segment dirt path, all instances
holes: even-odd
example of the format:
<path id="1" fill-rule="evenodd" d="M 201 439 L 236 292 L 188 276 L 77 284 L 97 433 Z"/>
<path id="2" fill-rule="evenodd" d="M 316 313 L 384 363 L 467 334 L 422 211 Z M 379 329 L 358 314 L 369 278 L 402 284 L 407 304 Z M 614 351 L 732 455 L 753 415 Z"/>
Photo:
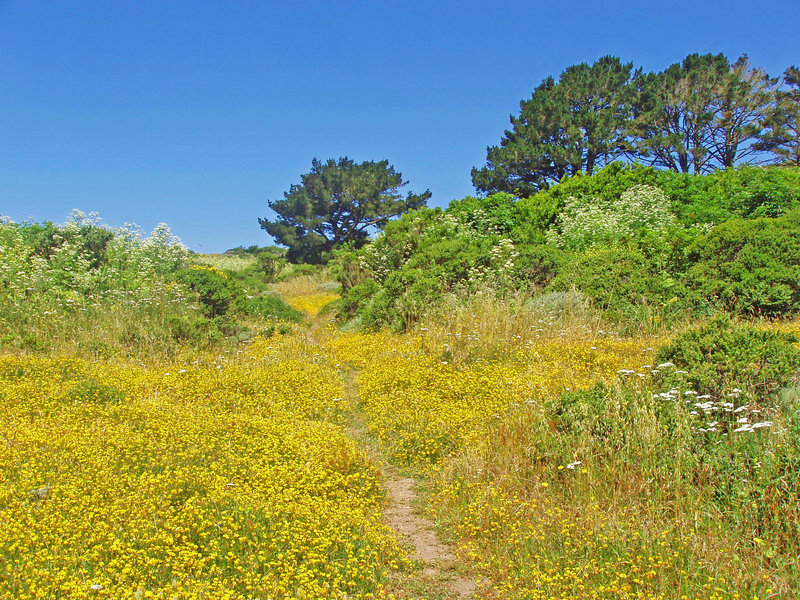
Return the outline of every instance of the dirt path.
<path id="1" fill-rule="evenodd" d="M 475 597 L 476 587 L 475 580 L 466 573 L 465 563 L 457 560 L 449 547 L 438 540 L 434 528 L 434 524 L 419 511 L 414 479 L 403 475 L 387 460 L 374 440 L 370 437 L 365 419 L 359 403 L 359 393 L 356 381 L 357 373 L 355 369 L 350 368 L 343 371 L 346 398 L 349 410 L 347 434 L 359 444 L 382 470 L 384 483 L 387 490 L 387 502 L 384 512 L 385 521 L 395 532 L 399 540 L 419 567 L 412 572 L 397 575 L 392 582 L 393 591 L 398 599 L 421 597 L 430 600 L 469 600 Z M 311 316 L 310 338 L 318 344 L 329 323 L 330 317 Z"/>
<path id="2" fill-rule="evenodd" d="M 384 483 L 387 490 L 387 502 L 384 512 L 386 523 L 393 529 L 402 545 L 407 548 L 411 557 L 420 566 L 414 572 L 400 576 L 395 580 L 396 592 L 400 598 L 422 596 L 426 598 L 444 600 L 467 600 L 474 597 L 476 586 L 474 580 L 463 572 L 463 563 L 457 560 L 450 548 L 437 539 L 433 522 L 419 512 L 414 478 L 403 475 L 385 459 L 377 445 L 370 439 L 365 421 L 358 405 L 358 389 L 355 382 L 356 373 L 352 370 L 345 373 L 345 389 L 352 410 L 348 435 L 359 443 L 382 468 Z"/>
<path id="3" fill-rule="evenodd" d="M 473 597 L 476 587 L 474 581 L 458 571 L 458 563 L 450 548 L 439 541 L 433 529 L 433 523 L 415 510 L 416 496 L 414 489 L 415 481 L 411 478 L 391 472 L 385 474 L 385 483 L 388 493 L 388 502 L 384 514 L 388 524 L 395 532 L 400 540 L 411 550 L 412 558 L 422 564 L 421 573 L 417 574 L 418 585 L 424 589 L 437 592 L 444 598 L 468 599 Z"/>

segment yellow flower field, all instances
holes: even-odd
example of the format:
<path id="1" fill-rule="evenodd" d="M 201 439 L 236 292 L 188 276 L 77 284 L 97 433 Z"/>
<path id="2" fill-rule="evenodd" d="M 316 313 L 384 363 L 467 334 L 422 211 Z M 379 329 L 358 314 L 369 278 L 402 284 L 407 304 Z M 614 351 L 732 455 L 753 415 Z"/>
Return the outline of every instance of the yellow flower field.
<path id="1" fill-rule="evenodd" d="M 0 393 L 4 406 L 0 419 L 5 442 L 0 446 L 0 598 L 271 598 L 382 597 L 385 570 L 406 560 L 380 516 L 381 489 L 377 471 L 337 424 L 343 390 L 337 373 L 300 342 L 290 339 L 255 343 L 248 351 L 233 355 L 188 357 L 186 361 L 156 368 L 80 361 L 72 358 L 4 357 L 0 360 Z"/>
<path id="2" fill-rule="evenodd" d="M 348 419 L 357 410 L 388 459 L 421 475 L 430 489 L 426 508 L 454 544 L 460 561 L 481 578 L 477 597 L 515 599 L 636 600 L 785 598 L 792 581 L 790 565 L 769 562 L 747 549 L 770 541 L 745 539 L 685 475 L 695 455 L 679 443 L 686 431 L 666 431 L 650 387 L 654 354 L 663 338 L 621 338 L 582 325 L 569 331 L 551 323 L 500 341 L 432 325 L 403 334 L 315 330 L 315 340 L 302 330 L 217 353 L 187 349 L 168 365 L 24 355 L 0 357 L 0 432 L 0 599 L 25 598 L 368 598 L 413 597 L 412 591 L 400 591 L 393 572 L 413 567 L 382 518 L 382 473 L 347 434 Z M 603 383 L 602 404 L 591 405 L 593 396 L 564 397 Z M 343 383 L 354 370 L 358 399 Z M 322 303 L 316 291 L 307 306 Z"/>

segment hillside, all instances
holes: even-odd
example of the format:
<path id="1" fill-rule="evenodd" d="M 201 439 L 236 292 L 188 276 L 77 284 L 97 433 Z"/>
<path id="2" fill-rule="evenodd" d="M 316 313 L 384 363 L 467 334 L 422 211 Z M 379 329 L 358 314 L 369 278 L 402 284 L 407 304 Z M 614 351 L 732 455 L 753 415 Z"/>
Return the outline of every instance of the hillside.
<path id="1" fill-rule="evenodd" d="M 355 598 L 792 599 L 800 587 L 796 556 L 800 555 L 800 319 L 800 170 L 746 168 L 693 177 L 613 164 L 590 177 L 577 175 L 527 199 L 501 194 L 455 201 L 447 208 L 408 212 L 363 249 L 340 249 L 326 267 L 290 264 L 275 250 L 193 255 L 161 226 L 149 236 L 132 229 L 111 229 L 77 214 L 65 225 L 0 223 L 0 432 L 0 598 Z"/>

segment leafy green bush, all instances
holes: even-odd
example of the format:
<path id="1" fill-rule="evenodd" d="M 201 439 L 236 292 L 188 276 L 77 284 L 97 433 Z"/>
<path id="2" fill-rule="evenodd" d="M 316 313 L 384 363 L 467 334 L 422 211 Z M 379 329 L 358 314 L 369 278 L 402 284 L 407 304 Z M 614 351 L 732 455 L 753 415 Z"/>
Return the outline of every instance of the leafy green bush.
<path id="1" fill-rule="evenodd" d="M 202 346 L 222 340 L 224 335 L 214 320 L 198 315 L 171 315 L 168 319 L 168 323 L 172 331 L 172 334 L 176 341 L 193 345 Z"/>
<path id="2" fill-rule="evenodd" d="M 637 313 L 636 307 L 651 306 L 670 315 L 674 315 L 697 303 L 686 288 L 677 280 L 665 272 L 655 269 L 643 254 L 637 251 L 618 248 L 600 247 L 574 256 L 554 279 L 548 289 L 557 291 L 575 288 L 594 302 L 595 306 L 609 312 L 610 316 L 618 318 L 630 317 Z"/>
<path id="3" fill-rule="evenodd" d="M 542 288 L 548 285 L 558 274 L 563 265 L 567 262 L 569 256 L 566 252 L 548 245 L 525 245 L 519 248 L 512 272 L 512 277 L 517 286 L 523 288 Z"/>
<path id="4" fill-rule="evenodd" d="M 658 351 L 656 360 L 663 364 L 670 363 L 675 367 L 661 370 L 659 376 L 664 386 L 678 386 L 719 399 L 729 394 L 742 394 L 746 397 L 755 398 L 763 402 L 776 391 L 785 386 L 797 375 L 800 368 L 800 350 L 794 345 L 798 340 L 794 335 L 772 331 L 760 330 L 751 325 L 736 325 L 723 315 L 701 327 L 684 333 Z"/>
<path id="5" fill-rule="evenodd" d="M 339 318 L 349 319 L 364 311 L 370 300 L 380 289 L 379 285 L 373 278 L 369 278 L 349 288 L 344 294 L 341 299 L 338 314 Z"/>
<path id="6" fill-rule="evenodd" d="M 673 199 L 673 210 L 681 222 L 687 225 L 695 223 L 710 223 L 717 224 L 736 216 L 745 218 L 776 217 L 800 205 L 800 169 L 779 167 L 765 168 L 744 166 L 739 168 L 717 171 L 706 176 L 671 173 L 665 172 L 658 175 L 659 185 Z"/>
<path id="7" fill-rule="evenodd" d="M 708 298 L 713 298 L 725 309 L 735 313 L 774 316 L 784 316 L 800 313 L 800 209 L 777 219 L 764 218 L 753 220 L 732 219 L 716 227 L 709 233 L 700 237 L 689 247 L 687 256 L 691 266 L 687 274 L 687 284 Z"/>
<path id="8" fill-rule="evenodd" d="M 385 325 L 395 330 L 403 330 L 424 315 L 428 308 L 440 298 L 442 293 L 442 281 L 424 269 L 406 268 L 391 273 L 385 282 L 383 287 L 364 308 L 362 316 L 364 326 L 371 328 L 377 328 Z"/>
<path id="9" fill-rule="evenodd" d="M 178 272 L 178 279 L 194 292 L 197 293 L 199 302 L 209 316 L 214 317 L 226 314 L 234 301 L 241 294 L 241 290 L 237 284 L 229 278 L 227 274 L 212 267 L 200 265 L 195 265 Z"/>

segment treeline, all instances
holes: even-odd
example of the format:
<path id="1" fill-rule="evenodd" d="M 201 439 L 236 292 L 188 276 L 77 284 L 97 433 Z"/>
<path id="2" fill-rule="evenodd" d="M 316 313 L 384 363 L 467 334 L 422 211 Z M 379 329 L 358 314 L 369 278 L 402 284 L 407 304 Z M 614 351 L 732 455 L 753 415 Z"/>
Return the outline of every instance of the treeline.
<path id="1" fill-rule="evenodd" d="M 800 166 L 800 70 L 791 65 L 779 80 L 750 63 L 746 55 L 732 63 L 722 54 L 692 54 L 661 72 L 647 73 L 613 56 L 602 57 L 594 63 L 569 66 L 557 79 L 549 76 L 535 89 L 530 99 L 521 101 L 519 116 L 511 116 L 511 128 L 505 132 L 498 146 L 488 147 L 485 167 L 472 169 L 472 181 L 479 194 L 507 193 L 518 199 L 530 198 L 573 176 L 595 174 L 599 169 L 620 162 L 654 168 L 647 180 L 658 179 L 658 186 L 669 199 L 660 202 L 681 202 L 672 189 L 674 179 L 657 176 L 655 171 L 699 175 L 746 165 Z M 288 247 L 287 260 L 297 263 L 326 263 L 338 247 L 359 248 L 370 242 L 370 235 L 383 230 L 392 219 L 424 206 L 431 193 L 401 195 L 400 191 L 407 183 L 387 160 L 356 163 L 345 156 L 323 162 L 315 158 L 310 171 L 280 199 L 267 202 L 277 219 L 261 218 L 258 223 L 281 245 Z M 577 206 L 573 203 L 553 207 L 545 203 L 533 211 L 546 211 L 549 218 L 556 218 L 554 210 L 569 209 L 550 240 L 569 233 L 572 223 L 588 218 L 599 219 L 611 205 Z M 700 207 L 705 211 L 728 210 L 717 207 L 713 190 Z M 618 225 L 622 225 L 625 199 L 620 196 L 614 209 Z M 538 201 L 521 201 L 520 206 L 538 205 Z"/>
<path id="2" fill-rule="evenodd" d="M 386 225 L 384 233 L 364 248 L 339 250 L 332 264 L 344 291 L 339 316 L 372 327 L 405 328 L 430 313 L 445 297 L 489 293 L 505 295 L 521 292 L 528 301 L 557 312 L 577 303 L 589 303 L 612 319 L 636 325 L 662 323 L 720 312 L 750 316 L 781 317 L 800 314 L 800 167 L 745 167 L 695 175 L 615 162 L 591 175 L 580 173 L 528 198 L 518 199 L 504 192 L 452 201 L 446 210 L 422 208 Z"/>
<path id="3" fill-rule="evenodd" d="M 608 55 L 591 64 L 570 65 L 557 79 L 548 76 L 520 106 L 519 116 L 511 116 L 511 129 L 504 133 L 499 146 L 488 147 L 486 166 L 472 171 L 473 184 L 479 192 L 505 191 L 520 197 L 529 196 L 569 176 L 583 172 L 590 174 L 615 160 L 624 159 L 677 172 L 701 174 L 746 163 L 775 163 L 800 166 L 800 142 L 798 136 L 798 117 L 800 113 L 800 71 L 794 66 L 787 68 L 781 81 L 750 62 L 745 54 L 733 63 L 722 54 L 692 54 L 661 72 L 647 73 Z"/>

